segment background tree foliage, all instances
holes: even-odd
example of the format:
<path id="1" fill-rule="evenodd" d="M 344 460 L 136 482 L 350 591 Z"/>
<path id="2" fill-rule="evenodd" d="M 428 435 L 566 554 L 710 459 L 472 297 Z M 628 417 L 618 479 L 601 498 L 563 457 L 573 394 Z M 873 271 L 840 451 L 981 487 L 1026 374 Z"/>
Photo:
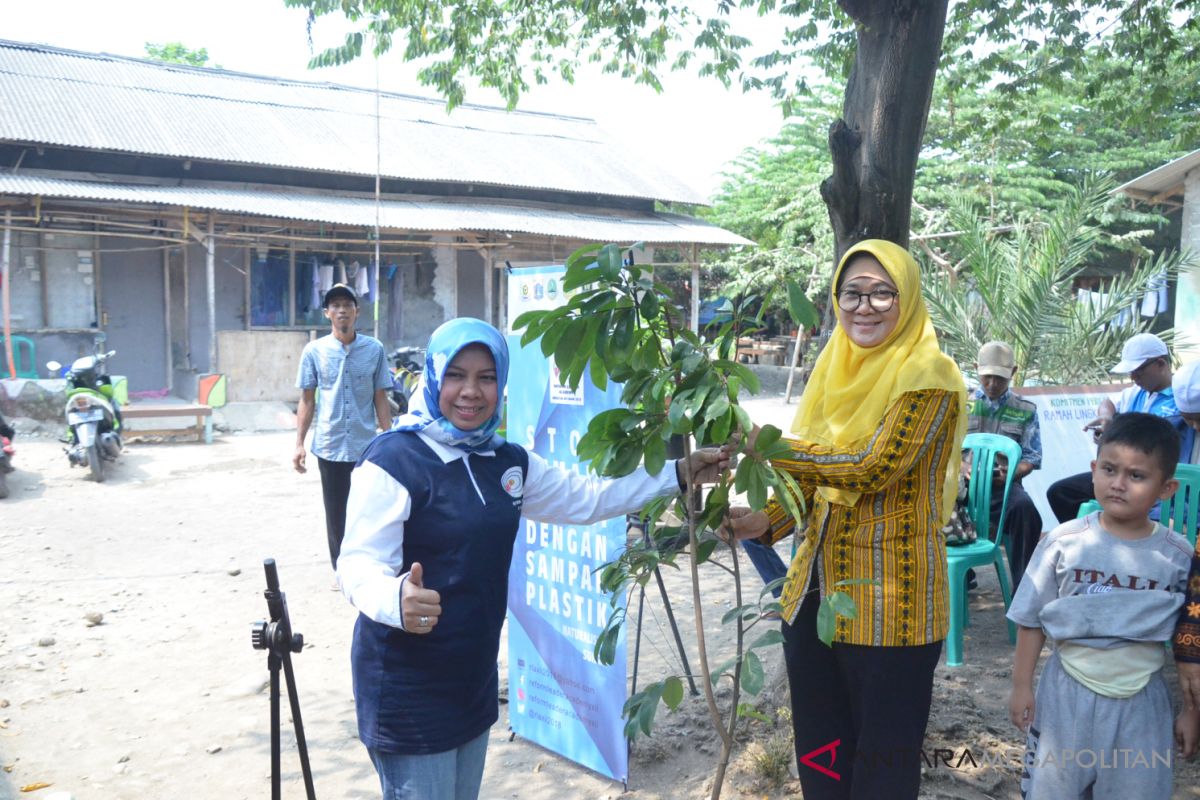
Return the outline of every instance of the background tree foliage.
<path id="1" fill-rule="evenodd" d="M 183 64 L 198 67 L 211 67 L 217 69 L 223 68 L 218 64 L 208 65 L 209 58 L 206 48 L 191 49 L 179 42 L 169 42 L 161 45 L 147 42 L 144 46 L 147 57 L 162 62 Z"/>
<path id="2" fill-rule="evenodd" d="M 1087 177 L 1079 188 L 1070 188 L 1055 209 L 1017 216 L 1011 230 L 997 236 L 991 229 L 991 220 L 967 199 L 961 199 L 949 209 L 948 221 L 961 235 L 944 241 L 924 271 L 922 288 L 943 348 L 968 372 L 972 372 L 979 347 L 988 340 L 1004 340 L 1013 346 L 1017 368 L 1016 386 L 1026 382 L 1078 384 L 1107 381 L 1111 365 L 1117 362 L 1125 339 L 1147 328 L 1148 321 L 1139 315 L 1142 292 L 1154 279 L 1168 280 L 1182 268 L 1196 267 L 1197 261 L 1173 253 L 1137 259 L 1129 270 L 1116 275 L 1105 289 L 1102 302 L 1079 302 L 1072 283 L 1111 236 L 1101 227 L 1114 185 L 1113 179 Z M 1168 329 L 1158 333 L 1170 343 L 1173 334 Z"/>

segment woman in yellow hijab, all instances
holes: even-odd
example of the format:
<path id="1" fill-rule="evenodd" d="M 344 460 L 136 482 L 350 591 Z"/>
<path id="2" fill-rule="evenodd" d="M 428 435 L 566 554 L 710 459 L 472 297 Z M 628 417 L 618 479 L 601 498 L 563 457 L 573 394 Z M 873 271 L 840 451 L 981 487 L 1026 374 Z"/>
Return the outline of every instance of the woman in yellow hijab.
<path id="1" fill-rule="evenodd" d="M 946 554 L 940 531 L 953 505 L 961 445 L 966 427 L 966 388 L 956 364 L 941 352 L 920 289 L 919 267 L 905 249 L 884 240 L 865 240 L 848 249 L 835 274 L 832 295 L 839 323 L 816 363 L 793 422 L 790 457 L 774 464 L 789 471 L 801 486 L 809 511 L 803 532 L 775 500 L 762 513 L 736 509 L 729 527 L 739 539 L 756 538 L 768 546 L 792 532 L 799 538 L 782 597 L 784 645 L 790 686 L 796 749 L 804 798 L 917 798 L 920 780 L 920 752 L 931 701 L 933 675 L 948 627 Z M 843 580 L 858 609 L 854 619 L 838 618 L 832 648 L 816 638 L 818 600 Z"/>

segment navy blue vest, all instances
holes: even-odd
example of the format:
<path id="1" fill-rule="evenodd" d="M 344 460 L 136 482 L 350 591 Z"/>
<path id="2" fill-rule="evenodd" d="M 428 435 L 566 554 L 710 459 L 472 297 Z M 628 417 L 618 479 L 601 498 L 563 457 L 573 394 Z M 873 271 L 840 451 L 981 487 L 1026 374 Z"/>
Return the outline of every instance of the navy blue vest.
<path id="1" fill-rule="evenodd" d="M 355 626 L 351 657 L 360 738 L 369 747 L 392 753 L 431 754 L 459 747 L 487 730 L 498 718 L 497 651 L 506 608 L 508 572 L 521 511 L 523 485 L 529 462 L 525 449 L 506 443 L 492 456 L 468 455 L 481 499 L 461 458 L 446 464 L 416 433 L 395 431 L 376 437 L 361 459 L 376 464 L 410 491 L 412 512 L 405 524 L 402 574 L 415 562 L 422 563 L 424 586 L 441 593 L 442 617 L 430 633 L 416 636 L 360 615 Z"/>

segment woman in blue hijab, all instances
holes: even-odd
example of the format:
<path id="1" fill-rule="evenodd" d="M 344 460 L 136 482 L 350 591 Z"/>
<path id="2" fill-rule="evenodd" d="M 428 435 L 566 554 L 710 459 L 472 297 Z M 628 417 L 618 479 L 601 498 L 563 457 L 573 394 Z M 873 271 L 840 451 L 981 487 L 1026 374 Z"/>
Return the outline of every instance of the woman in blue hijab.
<path id="1" fill-rule="evenodd" d="M 509 360 L 505 339 L 494 327 L 478 319 L 460 318 L 443 324 L 430 336 L 420 390 L 411 411 L 370 444 L 352 475 L 346 535 L 338 562 L 338 576 L 344 594 L 359 611 L 351 653 L 359 733 L 378 772 L 385 798 L 410 797 L 425 800 L 474 800 L 480 791 L 489 728 L 498 720 L 498 651 L 507 598 L 508 571 L 520 518 L 553 523 L 588 524 L 636 510 L 655 498 L 680 492 L 680 463 L 652 477 L 642 469 L 618 480 L 579 476 L 497 436 Z M 729 463 L 724 450 L 697 450 L 690 465 L 699 480 L 712 482 Z"/>

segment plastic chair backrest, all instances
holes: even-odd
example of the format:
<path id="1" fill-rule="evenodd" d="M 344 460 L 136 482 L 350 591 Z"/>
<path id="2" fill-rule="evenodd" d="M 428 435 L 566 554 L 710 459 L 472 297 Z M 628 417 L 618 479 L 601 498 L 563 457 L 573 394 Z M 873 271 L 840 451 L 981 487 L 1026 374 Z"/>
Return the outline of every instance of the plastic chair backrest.
<path id="1" fill-rule="evenodd" d="M 979 532 L 985 532 L 991 538 L 991 526 L 992 478 L 997 454 L 1005 455 L 1008 462 L 1007 476 L 1003 492 L 1003 503 L 997 520 L 995 541 L 999 542 L 1002 538 L 1004 519 L 1007 509 L 1007 500 L 1022 452 L 1020 444 L 1009 437 L 997 434 L 973 433 L 966 436 L 963 443 L 963 450 L 972 452 L 972 476 L 968 486 L 968 510 Z"/>
<path id="2" fill-rule="evenodd" d="M 1178 464 L 1174 477 L 1179 483 L 1179 487 L 1173 497 L 1161 502 L 1159 508 L 1160 522 L 1175 531 L 1187 537 L 1190 542 L 1195 546 L 1197 535 L 1197 528 L 1200 523 L 1200 465 Z"/>
<path id="3" fill-rule="evenodd" d="M 32 339 L 19 335 L 13 335 L 11 339 L 13 350 L 14 364 L 17 378 L 37 379 L 39 376 L 36 369 L 35 345 Z M 9 375 L 5 341 L 5 337 L 0 336 L 0 378 L 14 377 Z"/>

